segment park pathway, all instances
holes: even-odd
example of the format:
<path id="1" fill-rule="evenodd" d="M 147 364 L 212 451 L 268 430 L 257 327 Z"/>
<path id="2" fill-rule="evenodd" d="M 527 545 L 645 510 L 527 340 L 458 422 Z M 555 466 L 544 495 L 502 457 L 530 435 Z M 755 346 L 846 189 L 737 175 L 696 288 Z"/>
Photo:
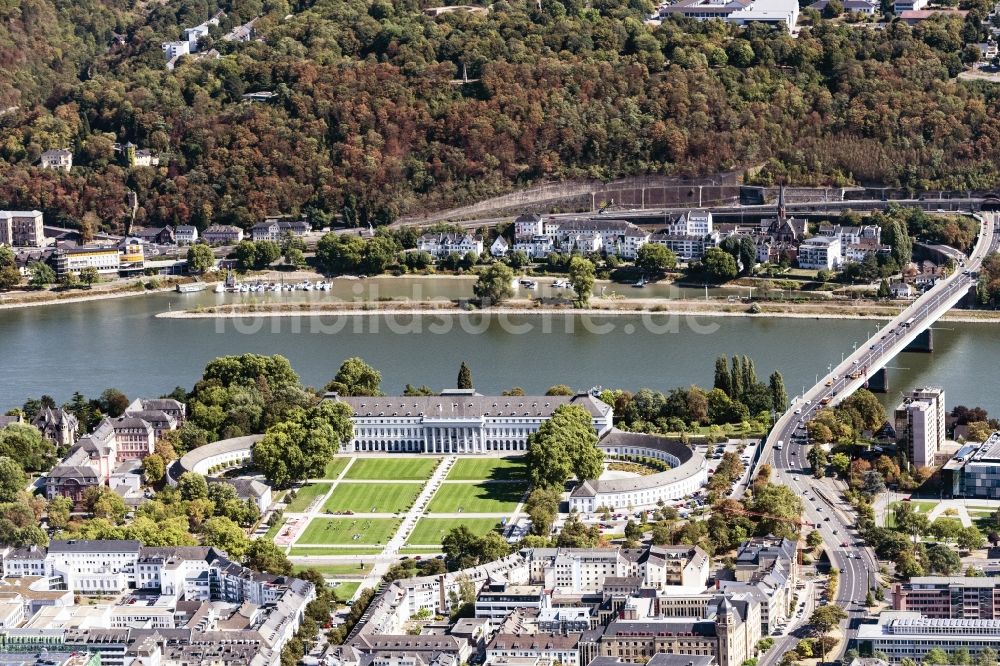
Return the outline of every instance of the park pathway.
<path id="1" fill-rule="evenodd" d="M 441 485 L 458 457 L 453 455 L 444 457 L 436 468 L 416 499 L 393 536 L 388 542 L 381 555 L 375 557 L 375 563 L 370 573 L 366 576 L 358 590 L 377 587 L 384 575 L 392 564 L 396 561 L 399 551 L 405 544 L 434 494 Z"/>

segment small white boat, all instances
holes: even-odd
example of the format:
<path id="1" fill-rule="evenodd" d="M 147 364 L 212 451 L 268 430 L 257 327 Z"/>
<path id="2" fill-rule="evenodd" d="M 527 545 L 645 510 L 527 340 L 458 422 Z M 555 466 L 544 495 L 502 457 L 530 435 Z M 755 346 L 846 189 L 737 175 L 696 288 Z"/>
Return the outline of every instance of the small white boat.
<path id="1" fill-rule="evenodd" d="M 644 277 L 641 277 L 637 282 L 633 284 L 633 287 L 639 288 L 643 288 L 645 287 L 647 283 Z"/>
<path id="2" fill-rule="evenodd" d="M 176 291 L 179 293 L 190 293 L 199 292 L 204 290 L 209 286 L 203 282 L 194 282 L 192 283 L 180 284 L 176 285 Z"/>
<path id="3" fill-rule="evenodd" d="M 225 287 L 223 283 L 217 283 L 214 288 L 214 293 L 218 293 L 217 294 L 226 292 L 225 291 Z"/>
<path id="4" fill-rule="evenodd" d="M 558 279 L 553 282 L 552 286 L 555 288 L 566 288 L 566 289 L 570 288 L 569 280 L 564 280 Z"/>

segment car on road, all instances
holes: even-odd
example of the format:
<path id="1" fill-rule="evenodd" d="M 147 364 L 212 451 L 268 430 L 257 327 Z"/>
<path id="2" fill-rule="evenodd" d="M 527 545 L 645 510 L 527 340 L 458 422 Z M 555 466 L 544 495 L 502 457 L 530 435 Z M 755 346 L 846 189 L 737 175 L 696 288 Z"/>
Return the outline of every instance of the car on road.
<path id="1" fill-rule="evenodd" d="M 824 519 L 824 522 L 828 522 L 830 521 L 830 517 L 828 516 L 827 515 Z"/>
<path id="2" fill-rule="evenodd" d="M 797 414 L 801 414 L 803 409 L 799 408 L 797 409 L 796 409 L 794 413 Z"/>

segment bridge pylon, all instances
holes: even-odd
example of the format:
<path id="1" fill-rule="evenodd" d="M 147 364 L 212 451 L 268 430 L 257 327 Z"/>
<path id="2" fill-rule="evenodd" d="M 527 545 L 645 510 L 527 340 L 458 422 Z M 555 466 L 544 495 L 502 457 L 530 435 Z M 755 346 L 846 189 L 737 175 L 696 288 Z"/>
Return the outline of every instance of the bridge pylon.
<path id="1" fill-rule="evenodd" d="M 912 352 L 929 353 L 933 352 L 933 330 L 929 328 L 917 335 L 915 339 L 904 348 L 903 352 Z"/>
<path id="2" fill-rule="evenodd" d="M 889 393 L 889 388 L 888 372 L 886 368 L 881 368 L 871 375 L 867 381 L 866 388 L 873 393 Z"/>

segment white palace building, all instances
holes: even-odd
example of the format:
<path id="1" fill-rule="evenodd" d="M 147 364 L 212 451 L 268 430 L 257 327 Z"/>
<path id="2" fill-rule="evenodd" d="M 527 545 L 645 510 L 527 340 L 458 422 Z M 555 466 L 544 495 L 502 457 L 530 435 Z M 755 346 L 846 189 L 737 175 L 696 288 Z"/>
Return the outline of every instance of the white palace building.
<path id="1" fill-rule="evenodd" d="M 576 487 L 570 495 L 570 507 L 585 513 L 597 512 L 602 508 L 653 507 L 660 501 L 674 500 L 689 495 L 706 483 L 708 466 L 704 456 L 678 441 L 652 435 L 622 432 L 613 428 L 613 408 L 587 392 L 572 396 L 482 396 L 470 390 L 447 390 L 439 396 L 344 397 L 329 392 L 324 399 L 346 403 L 352 409 L 353 437 L 342 449 L 346 453 L 388 452 L 442 454 L 491 455 L 514 454 L 528 450 L 528 437 L 562 405 L 577 405 L 588 411 L 599 440 L 597 444 L 609 459 L 653 459 L 666 462 L 670 469 L 646 476 L 586 481 Z"/>
<path id="2" fill-rule="evenodd" d="M 350 452 L 397 452 L 471 454 L 526 451 L 528 437 L 563 404 L 579 405 L 589 412 L 598 437 L 602 437 L 612 429 L 613 408 L 588 393 L 569 396 L 485 396 L 475 393 L 474 389 L 453 389 L 436 396 L 341 397 L 334 393 L 327 394 L 326 399 L 342 402 L 350 406 L 353 411 L 354 436 L 351 442 L 343 448 Z"/>

